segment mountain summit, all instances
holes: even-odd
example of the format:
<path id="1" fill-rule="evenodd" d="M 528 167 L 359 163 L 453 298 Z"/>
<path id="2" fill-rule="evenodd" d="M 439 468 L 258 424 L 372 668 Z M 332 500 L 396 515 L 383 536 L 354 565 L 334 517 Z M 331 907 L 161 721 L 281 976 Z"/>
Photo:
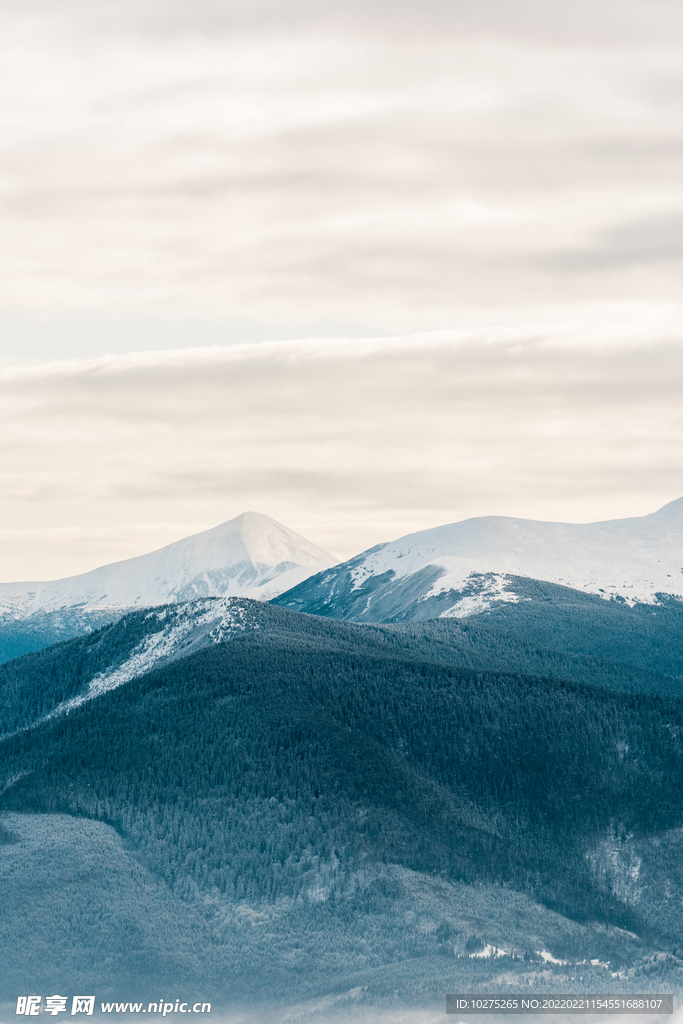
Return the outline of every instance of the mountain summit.
<path id="1" fill-rule="evenodd" d="M 103 566 L 84 574 L 55 581 L 0 584 L 0 622 L 4 639 L 14 636 L 18 627 L 23 638 L 19 644 L 0 650 L 0 657 L 9 657 L 40 647 L 109 621 L 127 609 L 173 603 L 214 596 L 247 596 L 266 601 L 297 585 L 309 576 L 336 564 L 334 557 L 305 538 L 265 515 L 249 511 L 227 522 L 144 555 Z"/>
<path id="2" fill-rule="evenodd" d="M 223 524 L 173 543 L 150 553 L 107 565 L 77 576 L 46 582 L 0 584 L 0 612 L 26 615 L 76 606 L 93 608 L 150 606 L 210 596 L 248 596 L 264 599 L 272 598 L 316 572 L 336 564 L 334 557 L 305 538 L 265 515 L 249 511 Z"/>
<path id="3" fill-rule="evenodd" d="M 498 602 L 515 602 L 524 598 L 524 578 L 544 581 L 627 603 L 656 603 L 659 594 L 683 597 L 683 497 L 646 516 L 587 524 L 546 522 L 494 516 L 470 519 L 412 534 L 375 547 L 313 577 L 277 599 L 276 603 L 291 609 L 357 621 L 393 621 L 474 614 Z"/>

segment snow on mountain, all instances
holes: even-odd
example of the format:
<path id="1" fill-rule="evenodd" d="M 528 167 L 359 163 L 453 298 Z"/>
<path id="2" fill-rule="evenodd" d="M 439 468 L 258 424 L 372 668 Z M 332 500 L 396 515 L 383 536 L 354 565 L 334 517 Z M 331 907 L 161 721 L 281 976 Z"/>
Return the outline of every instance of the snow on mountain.
<path id="1" fill-rule="evenodd" d="M 660 593 L 683 598 L 683 497 L 646 516 L 588 524 L 571 524 L 496 517 L 475 518 L 415 533 L 375 547 L 308 580 L 276 599 L 275 603 L 297 610 L 359 621 L 393 621 L 441 616 L 464 616 L 478 612 L 498 601 L 520 600 L 520 588 L 515 578 L 524 577 L 551 582 L 600 596 L 635 603 L 654 603 Z"/>
<path id="2" fill-rule="evenodd" d="M 27 726 L 6 734 L 1 738 L 7 738 L 50 719 L 67 715 L 71 710 L 152 670 L 177 659 L 186 657 L 205 647 L 222 642 L 229 637 L 260 629 L 256 606 L 239 598 L 207 598 L 151 610 L 144 616 L 147 631 L 141 640 L 130 650 L 124 651 L 121 661 L 85 680 L 83 687 L 76 695 L 58 704 L 50 711 Z"/>
<path id="3" fill-rule="evenodd" d="M 176 542 L 151 553 L 101 567 L 84 574 L 56 581 L 0 584 L 0 615 L 16 620 L 66 609 L 89 610 L 145 607 L 213 596 L 247 596 L 266 601 L 337 562 L 334 557 L 305 538 L 265 515 L 247 512 L 219 526 Z"/>

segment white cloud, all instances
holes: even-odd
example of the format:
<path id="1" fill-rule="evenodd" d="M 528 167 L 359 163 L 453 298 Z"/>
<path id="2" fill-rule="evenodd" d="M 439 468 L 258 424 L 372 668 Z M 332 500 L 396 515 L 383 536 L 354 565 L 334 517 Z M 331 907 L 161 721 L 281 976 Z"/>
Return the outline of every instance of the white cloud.
<path id="1" fill-rule="evenodd" d="M 0 366 L 0 526 L 13 533 L 14 575 L 40 545 L 34 529 L 117 530 L 124 524 L 211 524 L 253 507 L 275 516 L 341 556 L 414 528 L 487 512 L 581 519 L 644 512 L 682 493 L 679 224 L 683 207 L 683 8 L 662 0 L 578 0 L 572 5 L 491 0 L 427 0 L 423 3 L 290 0 L 62 0 L 5 0 L 0 48 Z M 69 539 L 60 573 L 98 556 L 90 539 L 77 557 Z M 113 532 L 101 547 L 103 561 L 139 540 Z M 297 342 L 311 332 L 341 336 L 335 341 Z M 282 344 L 239 345 L 269 337 L 296 339 Z"/>
<path id="2" fill-rule="evenodd" d="M 618 325 L 605 309 L 558 331 L 550 318 L 521 333 L 511 326 L 387 339 L 282 342 L 262 345 L 135 354 L 6 370 L 0 376 L 0 480 L 5 524 L 14 529 L 142 523 L 218 523 L 251 507 L 278 518 L 340 556 L 411 530 L 473 515 L 491 513 L 584 520 L 646 512 L 683 493 L 682 416 L 680 401 L 683 346 L 669 333 L 673 310 L 650 317 L 634 308 L 630 322 Z"/>
<path id="3" fill-rule="evenodd" d="M 360 323 L 378 333 L 452 325 L 461 306 L 503 306 L 637 298 L 667 302 L 677 296 L 680 253 L 660 226 L 683 210 L 683 43 L 680 13 L 673 4 L 590 4 L 590 19 L 581 5 L 516 4 L 482 3 L 428 3 L 419 15 L 408 4 L 129 4 L 7 4 L 0 93 L 3 241 L 0 245 L 0 309 L 17 316 L 178 318 L 269 324 Z"/>

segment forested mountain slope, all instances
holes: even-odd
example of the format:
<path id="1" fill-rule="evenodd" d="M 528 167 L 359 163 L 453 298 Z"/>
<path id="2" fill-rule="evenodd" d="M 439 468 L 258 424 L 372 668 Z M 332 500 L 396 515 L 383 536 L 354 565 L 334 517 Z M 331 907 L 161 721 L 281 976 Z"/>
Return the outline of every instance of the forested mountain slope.
<path id="1" fill-rule="evenodd" d="M 439 636 L 419 626 L 364 627 L 312 618 L 252 601 L 197 604 L 195 631 L 155 612 L 137 613 L 98 633 L 3 667 L 0 679 L 6 712 L 0 751 L 0 809 L 17 815 L 56 812 L 113 826 L 167 891 L 210 922 L 207 954 L 225 964 L 226 977 L 213 980 L 216 992 L 282 994 L 351 989 L 355 983 L 377 993 L 394 986 L 397 970 L 417 988 L 436 968 L 444 986 L 473 979 L 471 953 L 488 943 L 507 952 L 510 969 L 523 970 L 549 946 L 556 961 L 604 958 L 645 985 L 653 951 L 675 976 L 683 935 L 677 909 L 683 894 L 676 867 L 683 823 L 683 702 L 679 698 L 613 689 L 503 669 L 468 667 L 494 633 L 479 633 L 469 645 L 467 629 Z M 469 925 L 454 895 L 459 886 L 485 886 L 488 911 Z M 515 899 L 527 900 L 527 913 L 506 924 L 505 911 Z M 117 685 L 90 692 L 93 677 L 112 679 L 118 671 Z M 640 861 L 639 885 L 629 883 L 632 857 Z M 131 674 L 142 647 L 149 656 L 138 675 Z M 32 707 L 31 680 L 39 680 L 40 700 Z M 28 965 L 44 977 L 49 964 Z"/>
<path id="2" fill-rule="evenodd" d="M 397 624 L 389 627 L 432 644 L 434 649 L 444 642 L 453 643 L 458 636 L 472 648 L 474 661 L 467 663 L 578 680 L 603 686 L 683 695 L 683 602 L 673 597 L 656 603 L 628 605 L 624 602 L 602 600 L 592 595 L 536 580 L 512 578 L 511 582 L 520 598 L 519 602 L 501 602 L 463 619 L 441 618 Z"/>
<path id="3" fill-rule="evenodd" d="M 535 583 L 528 590 L 531 599 L 516 605 L 506 605 L 465 620 L 440 619 L 398 624 L 361 625 L 294 613 L 275 606 L 240 598 L 213 598 L 133 612 L 97 631 L 32 654 L 0 666 L 0 737 L 70 709 L 169 661 L 184 658 L 201 649 L 258 630 L 273 644 L 280 638 L 304 651 L 321 644 L 327 648 L 385 659 L 415 660 L 449 666 L 545 676 L 623 691 L 683 696 L 683 606 L 675 600 L 658 607 L 621 605 L 548 584 Z"/>

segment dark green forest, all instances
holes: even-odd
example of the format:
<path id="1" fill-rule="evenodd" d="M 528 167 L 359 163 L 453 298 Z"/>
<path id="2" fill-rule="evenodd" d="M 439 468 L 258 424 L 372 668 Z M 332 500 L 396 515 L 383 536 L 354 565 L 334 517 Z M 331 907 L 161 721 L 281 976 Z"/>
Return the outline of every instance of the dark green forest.
<path id="1" fill-rule="evenodd" d="M 518 577 L 510 577 L 510 583 L 521 600 L 517 602 L 501 602 L 474 620 L 511 634 L 539 647 L 569 654 L 625 664 L 683 681 L 683 601 L 663 594 L 658 594 L 656 603 L 628 605 L 621 600 L 608 600 L 551 583 Z"/>
<path id="2" fill-rule="evenodd" d="M 455 637 L 461 625 L 467 630 L 476 663 L 543 674 L 585 678 L 600 685 L 631 689 L 644 688 L 643 679 L 649 675 L 652 687 L 662 692 L 676 692 L 683 683 L 683 601 L 663 594 L 656 595 L 656 603 L 628 605 L 622 600 L 610 600 L 553 583 L 510 575 L 506 576 L 506 587 L 515 600 L 492 600 L 489 607 L 465 618 L 437 618 L 470 592 L 446 591 L 425 601 L 419 596 L 426 585 L 437 581 L 440 574 L 434 566 L 428 580 L 423 579 L 425 570 L 395 584 L 402 596 L 394 613 L 389 602 L 374 604 L 368 598 L 386 582 L 383 577 L 371 577 L 362 585 L 352 587 L 345 579 L 335 582 L 334 596 L 322 584 L 330 585 L 323 572 L 273 600 L 274 605 L 338 621 L 388 624 L 414 637 L 445 641 L 450 633 Z M 473 576 L 471 593 L 477 596 L 477 576 Z M 412 600 L 406 601 L 411 585 L 415 590 Z"/>
<path id="3" fill-rule="evenodd" d="M 38 721 L 62 702 L 76 695 L 99 673 L 104 672 L 123 661 L 142 640 L 154 633 L 163 630 L 165 623 L 147 609 L 128 614 L 117 622 L 81 637 L 63 642 L 0 665 L 0 736 L 28 726 Z"/>
<path id="4" fill-rule="evenodd" d="M 6 739 L 0 747 L 3 778 L 16 780 L 3 794 L 0 806 L 14 810 L 59 811 L 106 821 L 127 837 L 176 891 L 186 896 L 211 891 L 254 902 L 298 895 L 325 865 L 332 885 L 366 863 L 394 863 L 444 878 L 503 882 L 576 919 L 611 922 L 642 934 L 648 930 L 635 909 L 591 874 L 585 850 L 607 833 L 647 836 L 683 825 L 683 700 L 654 694 L 619 692 L 574 681 L 442 664 L 425 659 L 423 642 L 402 632 L 352 627 L 256 605 L 262 627 L 151 672 L 60 717 Z M 51 669 L 47 652 L 4 667 L 4 686 L 15 686 L 25 664 L 41 667 L 42 691 L 62 698 L 95 666 L 105 664 L 127 631 L 145 628 L 139 614 L 87 639 L 53 649 Z M 683 936 L 662 933 L 656 940 L 675 947 Z"/>

